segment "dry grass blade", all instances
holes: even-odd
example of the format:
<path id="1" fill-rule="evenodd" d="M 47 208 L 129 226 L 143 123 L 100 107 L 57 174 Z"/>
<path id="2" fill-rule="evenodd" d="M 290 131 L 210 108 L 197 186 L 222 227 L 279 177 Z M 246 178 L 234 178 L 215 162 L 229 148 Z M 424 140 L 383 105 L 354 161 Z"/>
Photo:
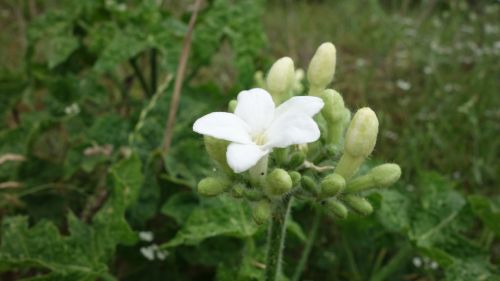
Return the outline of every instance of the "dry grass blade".
<path id="1" fill-rule="evenodd" d="M 165 128 L 163 141 L 162 148 L 162 153 L 165 158 L 168 154 L 172 139 L 173 131 L 176 119 L 176 116 L 179 105 L 181 92 L 187 61 L 189 55 L 192 38 L 192 34 L 196 20 L 199 9 L 201 5 L 202 0 L 196 0 L 194 5 L 194 9 L 190 19 L 187 32 L 183 42 L 183 48 L 180 56 L 178 69 L 177 70 L 175 81 L 173 94 L 171 100 L 168 119 Z"/>

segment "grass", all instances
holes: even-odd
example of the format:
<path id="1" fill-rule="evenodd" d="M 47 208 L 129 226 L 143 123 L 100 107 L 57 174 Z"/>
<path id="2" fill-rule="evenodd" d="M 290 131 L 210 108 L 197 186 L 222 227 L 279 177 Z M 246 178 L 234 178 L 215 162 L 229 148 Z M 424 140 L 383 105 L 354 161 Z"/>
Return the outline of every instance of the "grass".
<path id="1" fill-rule="evenodd" d="M 318 45 L 325 41 L 332 41 L 337 47 L 337 71 L 333 87 L 343 94 L 347 104 L 353 109 L 368 105 L 376 111 L 381 121 L 381 133 L 374 157 L 381 155 L 387 160 L 397 162 L 403 167 L 406 180 L 410 182 L 415 174 L 423 170 L 435 170 L 454 179 L 467 191 L 491 194 L 495 192 L 500 173 L 498 159 L 500 141 L 498 137 L 500 113 L 499 83 L 500 63 L 498 59 L 500 53 L 498 4 L 485 2 L 471 6 L 464 1 L 439 1 L 434 7 L 425 1 L 409 5 L 409 1 L 300 1 L 292 5 L 292 1 L 272 1 L 266 11 L 264 20 L 269 40 L 270 55 L 274 58 L 290 54 L 303 69 Z"/>

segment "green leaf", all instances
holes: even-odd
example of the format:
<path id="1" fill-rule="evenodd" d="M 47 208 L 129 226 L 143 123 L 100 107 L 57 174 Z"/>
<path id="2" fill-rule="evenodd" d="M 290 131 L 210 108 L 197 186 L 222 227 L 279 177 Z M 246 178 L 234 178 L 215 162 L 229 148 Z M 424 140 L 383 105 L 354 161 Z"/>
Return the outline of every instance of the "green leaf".
<path id="1" fill-rule="evenodd" d="M 50 273 L 30 280 L 94 280 L 98 278 L 105 280 L 116 280 L 108 274 L 107 262 L 113 257 L 115 249 L 118 244 L 133 244 L 137 239 L 135 234 L 125 220 L 125 210 L 136 199 L 140 185 L 142 185 L 141 162 L 135 154 L 130 157 L 119 162 L 110 169 L 113 180 L 113 189 L 109 198 L 96 215 L 90 225 L 79 220 L 71 212 L 68 216 L 68 223 L 69 235 L 62 235 L 52 222 L 43 221 L 30 228 L 26 217 L 17 216 L 4 219 L 2 227 L 2 242 L 0 246 L 0 271 L 16 268 L 32 267 L 46 270 Z"/>
<path id="2" fill-rule="evenodd" d="M 495 204 L 495 202 L 483 196 L 477 195 L 472 195 L 468 197 L 468 201 L 472 208 L 473 213 L 480 218 L 482 222 L 498 236 L 500 236 L 500 204 Z"/>
<path id="3" fill-rule="evenodd" d="M 199 206 L 194 209 L 185 222 L 180 231 L 176 234 L 174 238 L 162 246 L 167 248 L 182 245 L 195 245 L 208 238 L 223 235 L 243 238 L 252 236 L 257 231 L 258 227 L 252 220 L 250 207 L 243 201 L 239 201 L 227 196 L 220 196 L 216 198 L 210 198 L 202 200 Z"/>
<path id="4" fill-rule="evenodd" d="M 58 65 L 65 61 L 79 46 L 78 40 L 74 36 L 68 35 L 61 35 L 49 39 L 48 44 L 47 57 L 49 68 L 53 68 Z"/>
<path id="5" fill-rule="evenodd" d="M 145 37 L 143 32 L 138 28 L 131 27 L 122 31 L 117 31 L 109 44 L 103 50 L 94 66 L 94 70 L 100 73 L 113 70 L 117 66 L 122 63 L 127 61 L 146 49 L 151 45 Z"/>
<path id="6" fill-rule="evenodd" d="M 409 214 L 410 200 L 407 196 L 395 190 L 382 190 L 378 192 L 382 198 L 380 209 L 377 210 L 376 214 L 378 219 L 383 226 L 390 231 L 395 232 L 406 232 L 409 228 L 411 223 Z"/>
<path id="7" fill-rule="evenodd" d="M 179 192 L 171 196 L 167 202 L 162 206 L 161 211 L 162 213 L 175 219 L 178 224 L 183 224 L 188 218 L 191 213 L 198 205 L 198 200 L 194 194 L 192 193 Z"/>

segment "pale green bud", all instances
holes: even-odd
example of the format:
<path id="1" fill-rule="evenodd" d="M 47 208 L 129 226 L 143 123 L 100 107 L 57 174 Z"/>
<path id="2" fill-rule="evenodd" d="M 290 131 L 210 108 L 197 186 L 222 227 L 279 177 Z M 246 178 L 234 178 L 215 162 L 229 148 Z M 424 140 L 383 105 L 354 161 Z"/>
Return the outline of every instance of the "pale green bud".
<path id="1" fill-rule="evenodd" d="M 348 214 L 348 210 L 344 204 L 334 199 L 329 199 L 325 201 L 325 207 L 337 217 L 341 219 L 343 219 L 347 218 Z"/>
<path id="2" fill-rule="evenodd" d="M 313 178 L 312 178 L 309 176 L 302 176 L 301 180 L 301 184 L 304 190 L 306 190 L 316 196 L 318 193 L 318 188 L 316 183 Z"/>
<path id="3" fill-rule="evenodd" d="M 204 141 L 206 150 L 211 159 L 213 159 L 220 168 L 224 171 L 229 174 L 233 173 L 231 169 L 227 163 L 226 152 L 229 142 L 224 140 L 218 139 L 208 136 L 204 136 Z"/>
<path id="4" fill-rule="evenodd" d="M 374 181 L 377 186 L 382 187 L 387 187 L 395 183 L 400 178 L 401 174 L 401 168 L 396 164 L 392 163 L 388 163 L 386 164 L 380 165 L 374 168 L 370 171 L 370 175 L 372 176 Z"/>
<path id="5" fill-rule="evenodd" d="M 374 187 L 384 188 L 389 186 L 396 182 L 401 176 L 401 171 L 400 167 L 396 164 L 389 163 L 387 164 L 380 165 L 374 168 L 368 173 L 351 181 L 346 188 L 346 192 L 351 193 L 355 193 L 364 191 Z"/>
<path id="6" fill-rule="evenodd" d="M 321 188 L 320 195 L 321 198 L 326 198 L 335 196 L 344 189 L 346 184 L 345 179 L 341 176 L 337 174 L 334 173 L 329 175 L 324 178 L 320 185 Z"/>
<path id="7" fill-rule="evenodd" d="M 321 112 L 323 116 L 327 122 L 326 126 L 327 128 L 327 135 L 326 139 L 328 144 L 333 144 L 333 151 L 338 151 L 340 148 L 343 136 L 348 122 L 350 118 L 350 111 L 345 107 L 343 99 L 341 95 L 337 92 L 331 89 L 327 89 L 322 92 L 321 97 L 323 100 L 325 105 Z"/>
<path id="8" fill-rule="evenodd" d="M 266 178 L 265 188 L 265 192 L 270 196 L 280 196 L 292 189 L 293 183 L 291 178 L 289 174 L 283 169 L 277 168 L 272 171 Z"/>
<path id="9" fill-rule="evenodd" d="M 261 200 L 254 205 L 252 210 L 253 218 L 257 224 L 263 224 L 268 222 L 271 216 L 271 207 L 272 209 L 270 202 L 267 200 Z"/>
<path id="10" fill-rule="evenodd" d="M 278 104 L 289 98 L 288 95 L 295 82 L 295 77 L 294 64 L 292 59 L 288 57 L 283 57 L 275 62 L 270 69 L 266 79 L 267 85 L 267 89 L 273 97 L 274 101 Z"/>
<path id="11" fill-rule="evenodd" d="M 225 178 L 221 177 L 209 177 L 202 179 L 198 184 L 198 185 L 197 189 L 200 194 L 206 196 L 215 196 L 220 194 L 227 190 L 231 185 L 231 181 Z"/>
<path id="12" fill-rule="evenodd" d="M 289 172 L 288 172 L 290 176 L 290 177 L 292 180 L 293 186 L 295 186 L 299 184 L 300 184 L 301 178 L 301 174 L 299 172 L 295 171 L 291 171 Z"/>
<path id="13" fill-rule="evenodd" d="M 317 95 L 332 82 L 335 70 L 336 58 L 336 48 L 332 43 L 328 42 L 319 46 L 316 52 L 311 60 L 307 73 L 307 77 L 310 85 L 310 95 Z"/>
<path id="14" fill-rule="evenodd" d="M 373 208 L 371 204 L 364 198 L 354 195 L 347 195 L 342 198 L 345 204 L 349 206 L 351 209 L 363 215 L 368 215 L 372 213 L 373 212 Z"/>
<path id="15" fill-rule="evenodd" d="M 262 71 L 257 71 L 256 73 L 255 71 L 254 78 L 255 86 L 258 88 L 266 88 L 266 83 L 264 77 L 264 75 Z"/>
<path id="16" fill-rule="evenodd" d="M 344 117 L 345 111 L 345 106 L 344 101 L 341 95 L 336 91 L 332 89 L 326 89 L 321 93 L 321 97 L 324 103 L 324 106 L 321 113 L 327 122 L 332 123 L 337 123 L 342 121 Z"/>
<path id="17" fill-rule="evenodd" d="M 237 100 L 233 100 L 235 99 L 231 100 L 228 104 L 228 111 L 232 113 L 234 113 L 235 110 L 237 105 Z"/>
<path id="18" fill-rule="evenodd" d="M 371 154 L 376 144 L 379 123 L 376 115 L 374 111 L 367 107 L 358 110 L 352 120 L 347 131 L 345 139 L 345 152 L 354 157 L 365 157 L 365 158 Z"/>
<path id="19" fill-rule="evenodd" d="M 358 170 L 360 166 L 361 166 L 365 159 L 364 157 L 354 157 L 347 153 L 344 153 L 340 159 L 340 160 L 335 168 L 334 172 L 342 176 L 345 180 L 349 180 Z"/>

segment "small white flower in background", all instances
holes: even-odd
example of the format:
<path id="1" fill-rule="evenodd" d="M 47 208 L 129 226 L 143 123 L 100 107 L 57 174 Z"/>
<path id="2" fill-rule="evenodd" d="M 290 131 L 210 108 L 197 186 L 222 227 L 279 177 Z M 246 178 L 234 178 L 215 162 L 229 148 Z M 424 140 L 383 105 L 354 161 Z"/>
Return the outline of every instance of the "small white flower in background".
<path id="1" fill-rule="evenodd" d="M 139 237 L 142 241 L 149 242 L 153 241 L 154 237 L 154 236 L 153 232 L 149 231 L 143 231 L 139 232 Z"/>
<path id="2" fill-rule="evenodd" d="M 422 262 L 421 258 L 417 257 L 414 257 L 412 260 L 413 265 L 418 268 L 422 266 Z"/>
<path id="3" fill-rule="evenodd" d="M 146 247 L 142 247 L 141 246 L 140 251 L 146 259 L 151 260 L 149 261 L 154 260 L 155 256 L 156 247 L 155 246 L 157 245 L 153 245 Z"/>
<path id="4" fill-rule="evenodd" d="M 255 166 L 259 160 L 271 152 L 273 148 L 283 148 L 291 145 L 309 143 L 318 140 L 320 136 L 320 130 L 312 117 L 320 111 L 324 104 L 320 98 L 311 96 L 299 96 L 293 97 L 283 103 L 276 108 L 271 95 L 263 89 L 255 88 L 250 90 L 240 92 L 237 99 L 237 105 L 234 113 L 220 112 L 213 112 L 198 119 L 192 127 L 195 132 L 231 142 L 227 149 L 226 155 L 228 165 L 237 173 L 241 173 Z"/>
<path id="5" fill-rule="evenodd" d="M 161 261 L 166 259 L 165 258 L 169 255 L 168 251 L 161 250 L 156 244 L 151 244 L 151 245 L 143 247 L 140 248 L 140 251 L 145 258 L 151 261 L 152 261 L 156 258 Z"/>
<path id="6" fill-rule="evenodd" d="M 65 109 L 64 110 L 67 115 L 76 115 L 80 113 L 80 108 L 78 104 L 76 103 L 74 103 L 69 106 L 65 107 Z"/>
<path id="7" fill-rule="evenodd" d="M 409 82 L 402 80 L 397 80 L 396 83 L 397 87 L 401 89 L 402 90 L 407 91 L 411 89 L 411 84 Z"/>

